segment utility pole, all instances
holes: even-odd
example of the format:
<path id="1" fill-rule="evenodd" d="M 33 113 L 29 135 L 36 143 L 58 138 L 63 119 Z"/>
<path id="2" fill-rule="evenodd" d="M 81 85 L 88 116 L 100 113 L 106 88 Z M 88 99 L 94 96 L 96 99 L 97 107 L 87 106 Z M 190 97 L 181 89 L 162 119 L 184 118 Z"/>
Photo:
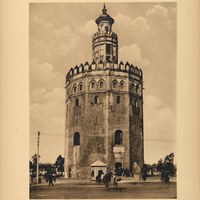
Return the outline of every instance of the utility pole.
<path id="1" fill-rule="evenodd" d="M 39 183 L 39 142 L 40 136 L 40 132 L 38 131 L 37 145 L 37 183 Z"/>

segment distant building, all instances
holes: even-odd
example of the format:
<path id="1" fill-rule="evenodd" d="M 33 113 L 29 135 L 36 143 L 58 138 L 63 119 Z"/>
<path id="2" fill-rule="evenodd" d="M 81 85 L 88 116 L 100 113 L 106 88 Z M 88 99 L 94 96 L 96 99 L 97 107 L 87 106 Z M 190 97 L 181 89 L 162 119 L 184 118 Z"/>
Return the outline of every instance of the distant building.
<path id="1" fill-rule="evenodd" d="M 112 26 L 115 20 L 107 14 L 107 10 L 105 4 L 101 14 L 96 20 L 98 31 L 93 35 L 92 42 L 93 61 L 85 63 L 70 69 L 66 77 L 66 125 L 65 148 L 65 177 L 91 177 L 91 165 L 99 160 L 106 164 L 111 169 L 116 170 L 120 168 L 126 168 L 132 171 L 135 161 L 140 167 L 143 163 L 144 156 L 143 110 L 143 75 L 142 70 L 131 64 L 122 62 L 118 63 L 118 39 L 117 34 L 112 31 Z"/>

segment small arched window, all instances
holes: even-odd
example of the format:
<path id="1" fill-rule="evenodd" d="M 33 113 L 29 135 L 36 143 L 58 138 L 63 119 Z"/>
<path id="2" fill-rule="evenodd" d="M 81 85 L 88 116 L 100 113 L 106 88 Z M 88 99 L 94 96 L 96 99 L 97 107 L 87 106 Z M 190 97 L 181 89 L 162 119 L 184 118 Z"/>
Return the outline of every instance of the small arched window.
<path id="1" fill-rule="evenodd" d="M 112 86 L 113 88 L 117 88 L 117 81 L 115 81 L 117 80 L 113 81 Z"/>
<path id="2" fill-rule="evenodd" d="M 121 130 L 117 130 L 115 133 L 115 143 L 116 145 L 120 145 L 123 144 L 123 132 Z"/>
<path id="3" fill-rule="evenodd" d="M 100 97 L 96 96 L 94 98 L 94 103 L 97 104 L 99 103 L 99 98 Z"/>
<path id="4" fill-rule="evenodd" d="M 104 86 L 104 82 L 102 81 L 100 81 L 99 86 L 99 88 L 103 88 Z"/>
<path id="5" fill-rule="evenodd" d="M 95 89 L 95 82 L 93 82 L 95 81 L 91 82 L 90 87 L 91 89 Z"/>
<path id="6" fill-rule="evenodd" d="M 79 99 L 76 99 L 75 102 L 76 107 L 80 106 L 79 105 Z"/>
<path id="7" fill-rule="evenodd" d="M 73 92 L 76 93 L 77 89 L 76 85 L 75 87 L 74 85 Z"/>
<path id="8" fill-rule="evenodd" d="M 79 86 L 79 90 L 82 91 L 83 89 L 83 85 L 81 83 Z"/>
<path id="9" fill-rule="evenodd" d="M 80 136 L 79 132 L 75 132 L 74 135 L 74 146 L 80 145 Z"/>
<path id="10" fill-rule="evenodd" d="M 120 83 L 120 88 L 123 89 L 125 88 L 125 84 L 122 80 Z"/>

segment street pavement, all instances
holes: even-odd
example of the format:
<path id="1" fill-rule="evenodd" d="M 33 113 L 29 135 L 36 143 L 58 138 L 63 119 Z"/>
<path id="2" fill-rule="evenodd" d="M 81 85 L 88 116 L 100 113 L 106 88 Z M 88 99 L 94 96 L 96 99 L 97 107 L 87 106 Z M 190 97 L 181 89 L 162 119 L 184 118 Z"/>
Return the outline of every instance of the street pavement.
<path id="1" fill-rule="evenodd" d="M 105 186 L 102 184 L 98 184 L 88 179 L 69 179 L 59 178 L 54 184 L 54 186 L 49 186 L 43 179 L 41 184 L 34 184 L 30 185 L 30 199 L 140 199 L 144 198 L 146 199 L 155 198 L 153 199 L 160 198 L 172 198 L 172 199 L 176 198 L 176 183 L 174 179 L 173 182 L 167 183 L 161 183 L 159 179 L 150 179 L 144 182 L 135 182 L 130 180 L 119 183 L 119 189 L 114 188 L 113 182 L 111 183 L 109 189 L 105 189 Z"/>

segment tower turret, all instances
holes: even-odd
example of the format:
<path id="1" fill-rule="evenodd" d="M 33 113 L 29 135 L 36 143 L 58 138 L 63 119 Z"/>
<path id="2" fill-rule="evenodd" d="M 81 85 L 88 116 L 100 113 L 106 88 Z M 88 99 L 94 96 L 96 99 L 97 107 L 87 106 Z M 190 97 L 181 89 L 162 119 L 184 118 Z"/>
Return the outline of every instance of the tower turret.
<path id="1" fill-rule="evenodd" d="M 114 19 L 107 14 L 107 10 L 105 4 L 102 10 L 102 15 L 99 16 L 96 20 L 96 22 L 98 30 L 93 36 L 92 47 L 93 56 L 93 60 L 97 63 L 100 63 L 98 62 L 103 61 L 104 64 L 108 62 L 116 63 L 117 65 L 118 61 L 118 39 L 117 34 L 112 31 L 112 26 L 114 22 Z"/>

